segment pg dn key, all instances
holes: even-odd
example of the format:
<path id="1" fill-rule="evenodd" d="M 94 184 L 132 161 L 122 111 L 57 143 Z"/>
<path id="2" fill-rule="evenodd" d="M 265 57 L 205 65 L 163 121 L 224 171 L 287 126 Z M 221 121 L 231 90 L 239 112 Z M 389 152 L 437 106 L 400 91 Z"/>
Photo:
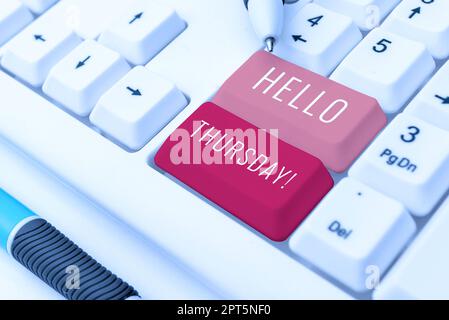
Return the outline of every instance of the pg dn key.
<path id="1" fill-rule="evenodd" d="M 418 216 L 425 216 L 431 211 L 449 188 L 449 134 L 445 131 L 433 126 L 418 118 L 403 113 L 397 117 L 368 149 L 350 170 L 349 175 L 354 177 L 382 192 L 400 201 L 414 214 Z"/>

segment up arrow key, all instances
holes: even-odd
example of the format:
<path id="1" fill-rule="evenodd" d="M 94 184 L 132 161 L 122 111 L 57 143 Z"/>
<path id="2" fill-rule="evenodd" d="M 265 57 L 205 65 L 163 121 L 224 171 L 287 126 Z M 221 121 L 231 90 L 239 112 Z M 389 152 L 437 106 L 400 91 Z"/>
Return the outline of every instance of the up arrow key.
<path id="1" fill-rule="evenodd" d="M 142 96 L 142 95 L 139 89 L 134 89 L 130 87 L 127 87 L 127 89 L 131 92 L 133 96 Z"/>
<path id="2" fill-rule="evenodd" d="M 411 19 L 417 14 L 421 14 L 421 7 L 417 7 L 417 8 L 411 10 L 411 14 L 409 15 L 409 19 Z"/>
<path id="3" fill-rule="evenodd" d="M 136 14 L 133 18 L 129 23 L 130 24 L 132 24 L 136 21 L 142 18 L 143 14 L 143 12 L 139 12 L 141 13 Z"/>

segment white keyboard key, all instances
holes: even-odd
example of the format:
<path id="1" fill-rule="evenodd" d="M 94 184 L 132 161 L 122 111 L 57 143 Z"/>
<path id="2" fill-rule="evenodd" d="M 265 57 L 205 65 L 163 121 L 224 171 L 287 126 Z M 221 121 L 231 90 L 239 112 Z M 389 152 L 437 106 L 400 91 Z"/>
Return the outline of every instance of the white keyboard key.
<path id="1" fill-rule="evenodd" d="M 326 7 L 334 11 L 347 15 L 352 18 L 361 30 L 367 31 L 379 26 L 381 22 L 386 16 L 401 0 L 316 0 L 313 2 Z"/>
<path id="2" fill-rule="evenodd" d="M 111 136 L 133 150 L 137 150 L 141 148 L 187 105 L 187 100 L 183 94 L 170 82 L 163 78 L 151 72 L 144 67 L 139 66 L 132 70 L 122 79 L 103 95 L 97 104 L 90 117 L 91 122 L 107 134 Z"/>
<path id="3" fill-rule="evenodd" d="M 449 131 L 449 62 L 447 62 L 436 74 L 413 100 L 409 106 L 405 110 L 405 112 L 415 115 L 441 128 Z"/>
<path id="4" fill-rule="evenodd" d="M 384 22 L 383 27 L 390 31 L 420 42 L 425 44 L 432 55 L 437 59 L 443 59 L 449 57 L 449 1 L 435 0 L 404 0 L 399 5 Z"/>
<path id="5" fill-rule="evenodd" d="M 32 21 L 33 17 L 30 11 L 18 0 L 2 0 L 0 3 L 0 46 L 8 40 Z"/>
<path id="6" fill-rule="evenodd" d="M 1 63 L 3 67 L 31 85 L 37 87 L 42 85 L 50 70 L 57 62 L 81 42 L 81 39 L 70 29 L 62 25 L 57 25 L 53 19 L 47 19 L 47 17 L 42 17 L 34 22 L 23 31 L 7 43 Z"/>
<path id="7" fill-rule="evenodd" d="M 415 232 L 416 227 L 414 222 L 403 205 L 395 200 L 391 199 L 353 179 L 347 178 L 339 183 L 326 197 L 294 234 L 290 240 L 290 247 L 295 253 L 354 290 L 360 292 L 369 290 L 374 288 L 373 283 L 367 282 L 370 272 L 377 272 L 377 282 L 394 259 L 398 255 Z"/>
<path id="8" fill-rule="evenodd" d="M 383 299 L 432 300 L 449 299 L 449 279 L 448 275 L 449 265 L 449 253 L 446 246 L 449 242 L 449 198 L 436 213 L 404 254 L 390 271 L 386 278 L 382 281 L 379 287 L 374 294 L 374 299 Z"/>
<path id="9" fill-rule="evenodd" d="M 112 22 L 116 19 L 132 4 L 134 0 L 64 0 L 57 3 L 44 14 L 44 16 L 50 16 L 57 21 L 53 26 L 63 25 L 75 31 L 75 33 L 84 39 L 96 39 L 101 33 L 107 29 Z"/>
<path id="10" fill-rule="evenodd" d="M 105 92 L 116 82 L 128 72 L 130 68 L 126 61 L 116 52 L 92 40 L 86 40 L 56 65 L 51 71 L 42 89 L 46 94 L 60 103 L 66 108 L 75 113 L 81 116 L 87 116 L 91 111 L 101 96 Z"/>
<path id="11" fill-rule="evenodd" d="M 374 142 L 349 171 L 349 175 L 356 178 L 370 186 L 400 201 L 414 214 L 418 216 L 425 216 L 433 209 L 449 188 L 449 133 L 431 125 L 421 119 L 405 114 L 401 114 L 395 118 L 385 130 Z"/>
<path id="12" fill-rule="evenodd" d="M 186 24 L 179 16 L 176 11 L 162 3 L 143 1 L 137 1 L 135 5 L 128 10 L 100 36 L 99 42 L 121 53 L 127 60 L 136 65 L 140 65 L 145 64 L 176 37 L 186 28 Z"/>
<path id="13" fill-rule="evenodd" d="M 377 99 L 385 112 L 392 113 L 399 111 L 407 101 L 421 86 L 430 76 L 435 67 L 435 63 L 423 44 L 402 37 L 379 28 L 371 31 L 368 35 L 347 57 L 331 76 L 332 79 Z"/>
<path id="14" fill-rule="evenodd" d="M 329 75 L 343 59 L 356 45 L 362 38 L 362 34 L 350 18 L 331 11 L 315 4 L 310 4 L 303 7 L 284 29 L 283 36 L 280 42 L 275 48 L 277 54 L 283 58 L 324 76 Z"/>
<path id="15" fill-rule="evenodd" d="M 284 7 L 284 24 L 286 24 L 290 22 L 303 7 L 312 1 L 313 0 L 299 0 L 292 3 L 288 3 L 288 1 L 284 2 L 287 4 Z"/>
<path id="16" fill-rule="evenodd" d="M 37 14 L 41 14 L 45 11 L 50 7 L 55 4 L 58 0 L 21 0 L 27 7 L 35 13 Z"/>

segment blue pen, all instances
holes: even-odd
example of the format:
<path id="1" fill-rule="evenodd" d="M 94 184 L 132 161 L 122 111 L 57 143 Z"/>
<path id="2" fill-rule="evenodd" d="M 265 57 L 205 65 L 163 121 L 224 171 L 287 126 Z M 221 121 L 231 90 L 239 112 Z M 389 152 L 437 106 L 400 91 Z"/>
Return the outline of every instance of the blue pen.
<path id="1" fill-rule="evenodd" d="M 0 244 L 8 253 L 29 270 L 67 299 L 72 300 L 124 300 L 138 299 L 139 295 L 132 287 L 101 265 L 46 221 L 38 216 L 9 195 L 0 189 Z"/>

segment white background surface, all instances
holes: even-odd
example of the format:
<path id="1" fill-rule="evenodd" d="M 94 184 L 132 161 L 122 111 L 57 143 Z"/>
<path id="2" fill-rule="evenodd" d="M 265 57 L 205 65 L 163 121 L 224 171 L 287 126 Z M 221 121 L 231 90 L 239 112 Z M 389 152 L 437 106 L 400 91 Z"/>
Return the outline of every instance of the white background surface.
<path id="1" fill-rule="evenodd" d="M 10 147 L 0 141 L 0 188 L 4 189 L 51 223 L 101 263 L 134 286 L 145 299 L 203 299 L 214 298 L 214 294 L 205 288 L 166 258 L 163 253 L 150 244 L 148 240 L 142 238 L 123 224 L 110 218 L 107 213 L 95 207 L 89 202 L 60 183 L 56 180 L 45 175 L 27 161 L 23 156 L 11 151 Z M 61 299 L 61 297 L 13 259 L 4 251 L 0 250 L 0 299 Z"/>

